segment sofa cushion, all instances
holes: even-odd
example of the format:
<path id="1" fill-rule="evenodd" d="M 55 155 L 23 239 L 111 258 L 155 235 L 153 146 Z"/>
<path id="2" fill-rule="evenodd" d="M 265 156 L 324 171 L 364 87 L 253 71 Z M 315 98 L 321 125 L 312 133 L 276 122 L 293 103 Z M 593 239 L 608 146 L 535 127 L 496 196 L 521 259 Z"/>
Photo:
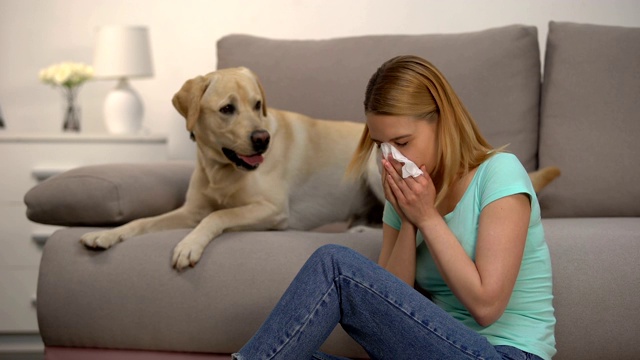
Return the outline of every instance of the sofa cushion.
<path id="1" fill-rule="evenodd" d="M 230 354 L 214 354 L 186 352 L 165 352 L 149 350 L 145 351 L 139 350 L 124 350 L 68 347 L 45 347 L 46 360 L 120 360 L 124 359 L 129 360 L 230 360 Z"/>
<path id="2" fill-rule="evenodd" d="M 194 168 L 193 162 L 175 162 L 140 164 L 109 164 L 80 167 L 49 178 L 28 191 L 24 198 L 27 208 L 27 216 L 30 220 L 44 224 L 68 226 L 98 226 L 119 225 L 138 218 L 158 215 L 177 208 L 183 204 L 191 174 Z"/>
<path id="3" fill-rule="evenodd" d="M 106 251 L 91 250 L 78 244 L 80 236 L 93 228 L 72 228 L 56 231 L 45 244 L 38 278 L 38 324 L 44 344 L 49 347 L 72 347 L 217 353 L 233 353 L 240 349 L 259 328 L 308 257 L 320 246 L 331 243 L 348 246 L 373 260 L 379 255 L 382 237 L 381 229 L 358 233 L 329 234 L 325 233 L 289 231 L 232 232 L 223 234 L 206 247 L 199 263 L 193 268 L 178 273 L 171 266 L 171 256 L 175 245 L 189 233 L 188 229 L 171 230 L 142 235 L 121 243 Z M 338 326 L 320 350 L 351 358 L 366 358 L 365 351 Z"/>
<path id="4" fill-rule="evenodd" d="M 554 360 L 573 359 L 640 359 L 640 343 L 637 338 L 640 333 L 640 312 L 638 312 L 638 302 L 640 298 L 640 263 L 637 256 L 640 252 L 640 242 L 638 238 L 640 231 L 640 222 L 638 218 L 557 218 L 543 220 L 547 242 L 550 249 L 553 271 L 554 289 L 554 305 L 557 322 L 556 327 L 557 353 Z"/>
<path id="5" fill-rule="evenodd" d="M 540 201 L 546 217 L 623 216 L 640 216 L 640 169 L 638 157 L 640 153 L 640 100 L 640 28 L 635 28 L 551 22 L 549 26 L 542 93 L 540 150 L 539 157 L 540 166 L 555 165 L 562 169 L 562 176 L 541 193 Z"/>
<path id="6" fill-rule="evenodd" d="M 442 71 L 476 120 L 488 140 L 496 147 L 511 143 L 508 149 L 516 154 L 528 170 L 534 170 L 537 164 L 538 122 L 540 79 L 540 61 L 537 28 L 528 26 L 515 25 L 476 32 L 453 34 L 365 36 L 322 40 L 277 40 L 244 35 L 229 35 L 219 40 L 217 48 L 218 68 L 245 66 L 256 72 L 263 84 L 266 94 L 266 102 L 269 106 L 302 113 L 317 118 L 364 121 L 363 107 L 364 93 L 368 79 L 383 62 L 397 55 L 414 54 L 428 59 Z"/>

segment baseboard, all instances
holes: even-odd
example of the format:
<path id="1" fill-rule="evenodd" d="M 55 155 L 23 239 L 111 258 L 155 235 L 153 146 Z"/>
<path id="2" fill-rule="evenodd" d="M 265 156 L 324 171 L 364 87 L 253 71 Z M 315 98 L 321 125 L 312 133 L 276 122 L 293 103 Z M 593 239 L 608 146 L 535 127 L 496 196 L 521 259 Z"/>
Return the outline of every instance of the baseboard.
<path id="1" fill-rule="evenodd" d="M 9 352 L 5 353 L 0 353 L 0 360 L 44 360 L 44 353 L 42 352 L 38 353 L 24 352 Z"/>
<path id="2" fill-rule="evenodd" d="M 0 360 L 44 360 L 44 345 L 39 334 L 35 333 L 36 334 L 0 334 Z"/>

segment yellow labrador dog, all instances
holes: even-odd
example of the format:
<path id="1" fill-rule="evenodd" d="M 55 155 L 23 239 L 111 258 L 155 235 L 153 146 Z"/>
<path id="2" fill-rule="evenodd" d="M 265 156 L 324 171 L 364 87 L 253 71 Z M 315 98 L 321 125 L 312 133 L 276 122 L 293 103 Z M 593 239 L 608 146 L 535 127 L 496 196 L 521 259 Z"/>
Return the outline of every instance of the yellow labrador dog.
<path id="1" fill-rule="evenodd" d="M 361 123 L 312 119 L 300 114 L 267 108 L 262 88 L 256 76 L 247 68 L 233 68 L 216 71 L 187 81 L 172 99 L 177 111 L 186 118 L 187 127 L 197 145 L 197 165 L 191 179 L 184 205 L 176 210 L 158 216 L 136 220 L 111 230 L 88 233 L 82 236 L 81 242 L 90 247 L 107 248 L 119 242 L 140 234 L 168 229 L 195 227 L 175 248 L 172 260 L 173 266 L 179 270 L 196 264 L 208 243 L 225 231 L 280 229 L 307 230 L 336 221 L 346 221 L 367 213 L 376 203 L 381 204 L 384 196 L 375 159 L 372 155 L 368 169 L 361 181 L 353 182 L 343 180 L 347 164 L 357 144 L 363 128 Z"/>
<path id="2" fill-rule="evenodd" d="M 136 220 L 115 229 L 88 233 L 82 236 L 81 242 L 90 247 L 107 248 L 123 240 L 145 233 L 177 228 L 194 228 L 174 249 L 172 265 L 179 270 L 196 265 L 208 243 L 225 231 L 280 229 L 308 230 L 331 222 L 344 221 L 366 216 L 373 207 L 382 205 L 384 198 L 376 157 L 371 155 L 366 173 L 358 182 L 343 181 L 347 164 L 360 138 L 364 124 L 355 122 L 318 120 L 296 113 L 267 108 L 263 90 L 256 76 L 247 68 L 230 68 L 216 71 L 187 81 L 172 100 L 177 111 L 185 117 L 187 129 L 197 144 L 197 165 L 190 182 L 184 205 L 178 209 L 158 216 Z M 531 175 L 537 192 L 556 176 L 553 171 L 543 170 Z"/>

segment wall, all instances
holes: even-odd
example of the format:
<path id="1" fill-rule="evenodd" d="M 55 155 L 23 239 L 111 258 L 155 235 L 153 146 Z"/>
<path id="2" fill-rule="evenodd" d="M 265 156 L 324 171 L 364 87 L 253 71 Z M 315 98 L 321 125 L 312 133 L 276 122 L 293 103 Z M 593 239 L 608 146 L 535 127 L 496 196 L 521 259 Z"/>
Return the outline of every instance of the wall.
<path id="1" fill-rule="evenodd" d="M 39 70 L 53 63 L 64 61 L 92 62 L 93 33 L 98 26 L 112 24 L 142 25 L 149 26 L 156 74 L 153 78 L 132 80 L 132 85 L 143 97 L 145 105 L 145 129 L 150 132 L 170 134 L 171 158 L 193 158 L 193 147 L 184 128 L 184 122 L 172 107 L 170 99 L 186 79 L 211 71 L 216 67 L 216 40 L 229 33 L 243 33 L 276 38 L 314 39 L 382 33 L 406 34 L 467 32 L 516 23 L 538 26 L 541 46 L 544 50 L 548 20 L 640 27 L 640 0 L 447 0 L 283 0 L 256 1 L 172 0 L 0 0 L 0 104 L 7 126 L 6 132 L 59 132 L 62 125 L 62 102 L 60 94 L 39 82 L 37 77 Z M 84 132 L 106 132 L 102 123 L 102 102 L 115 81 L 92 81 L 83 86 L 80 97 Z"/>

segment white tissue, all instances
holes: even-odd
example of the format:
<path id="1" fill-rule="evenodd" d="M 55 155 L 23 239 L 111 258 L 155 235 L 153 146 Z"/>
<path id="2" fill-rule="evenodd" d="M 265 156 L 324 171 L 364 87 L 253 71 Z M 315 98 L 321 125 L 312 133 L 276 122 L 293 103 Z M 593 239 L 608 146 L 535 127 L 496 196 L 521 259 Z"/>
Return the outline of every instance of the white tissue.
<path id="1" fill-rule="evenodd" d="M 423 173 L 416 164 L 401 154 L 399 150 L 398 150 L 389 143 L 382 143 L 381 146 L 382 155 L 384 159 L 387 159 L 390 153 L 395 160 L 404 164 L 402 168 L 402 177 L 406 178 L 410 176 L 415 177 L 422 175 Z"/>

